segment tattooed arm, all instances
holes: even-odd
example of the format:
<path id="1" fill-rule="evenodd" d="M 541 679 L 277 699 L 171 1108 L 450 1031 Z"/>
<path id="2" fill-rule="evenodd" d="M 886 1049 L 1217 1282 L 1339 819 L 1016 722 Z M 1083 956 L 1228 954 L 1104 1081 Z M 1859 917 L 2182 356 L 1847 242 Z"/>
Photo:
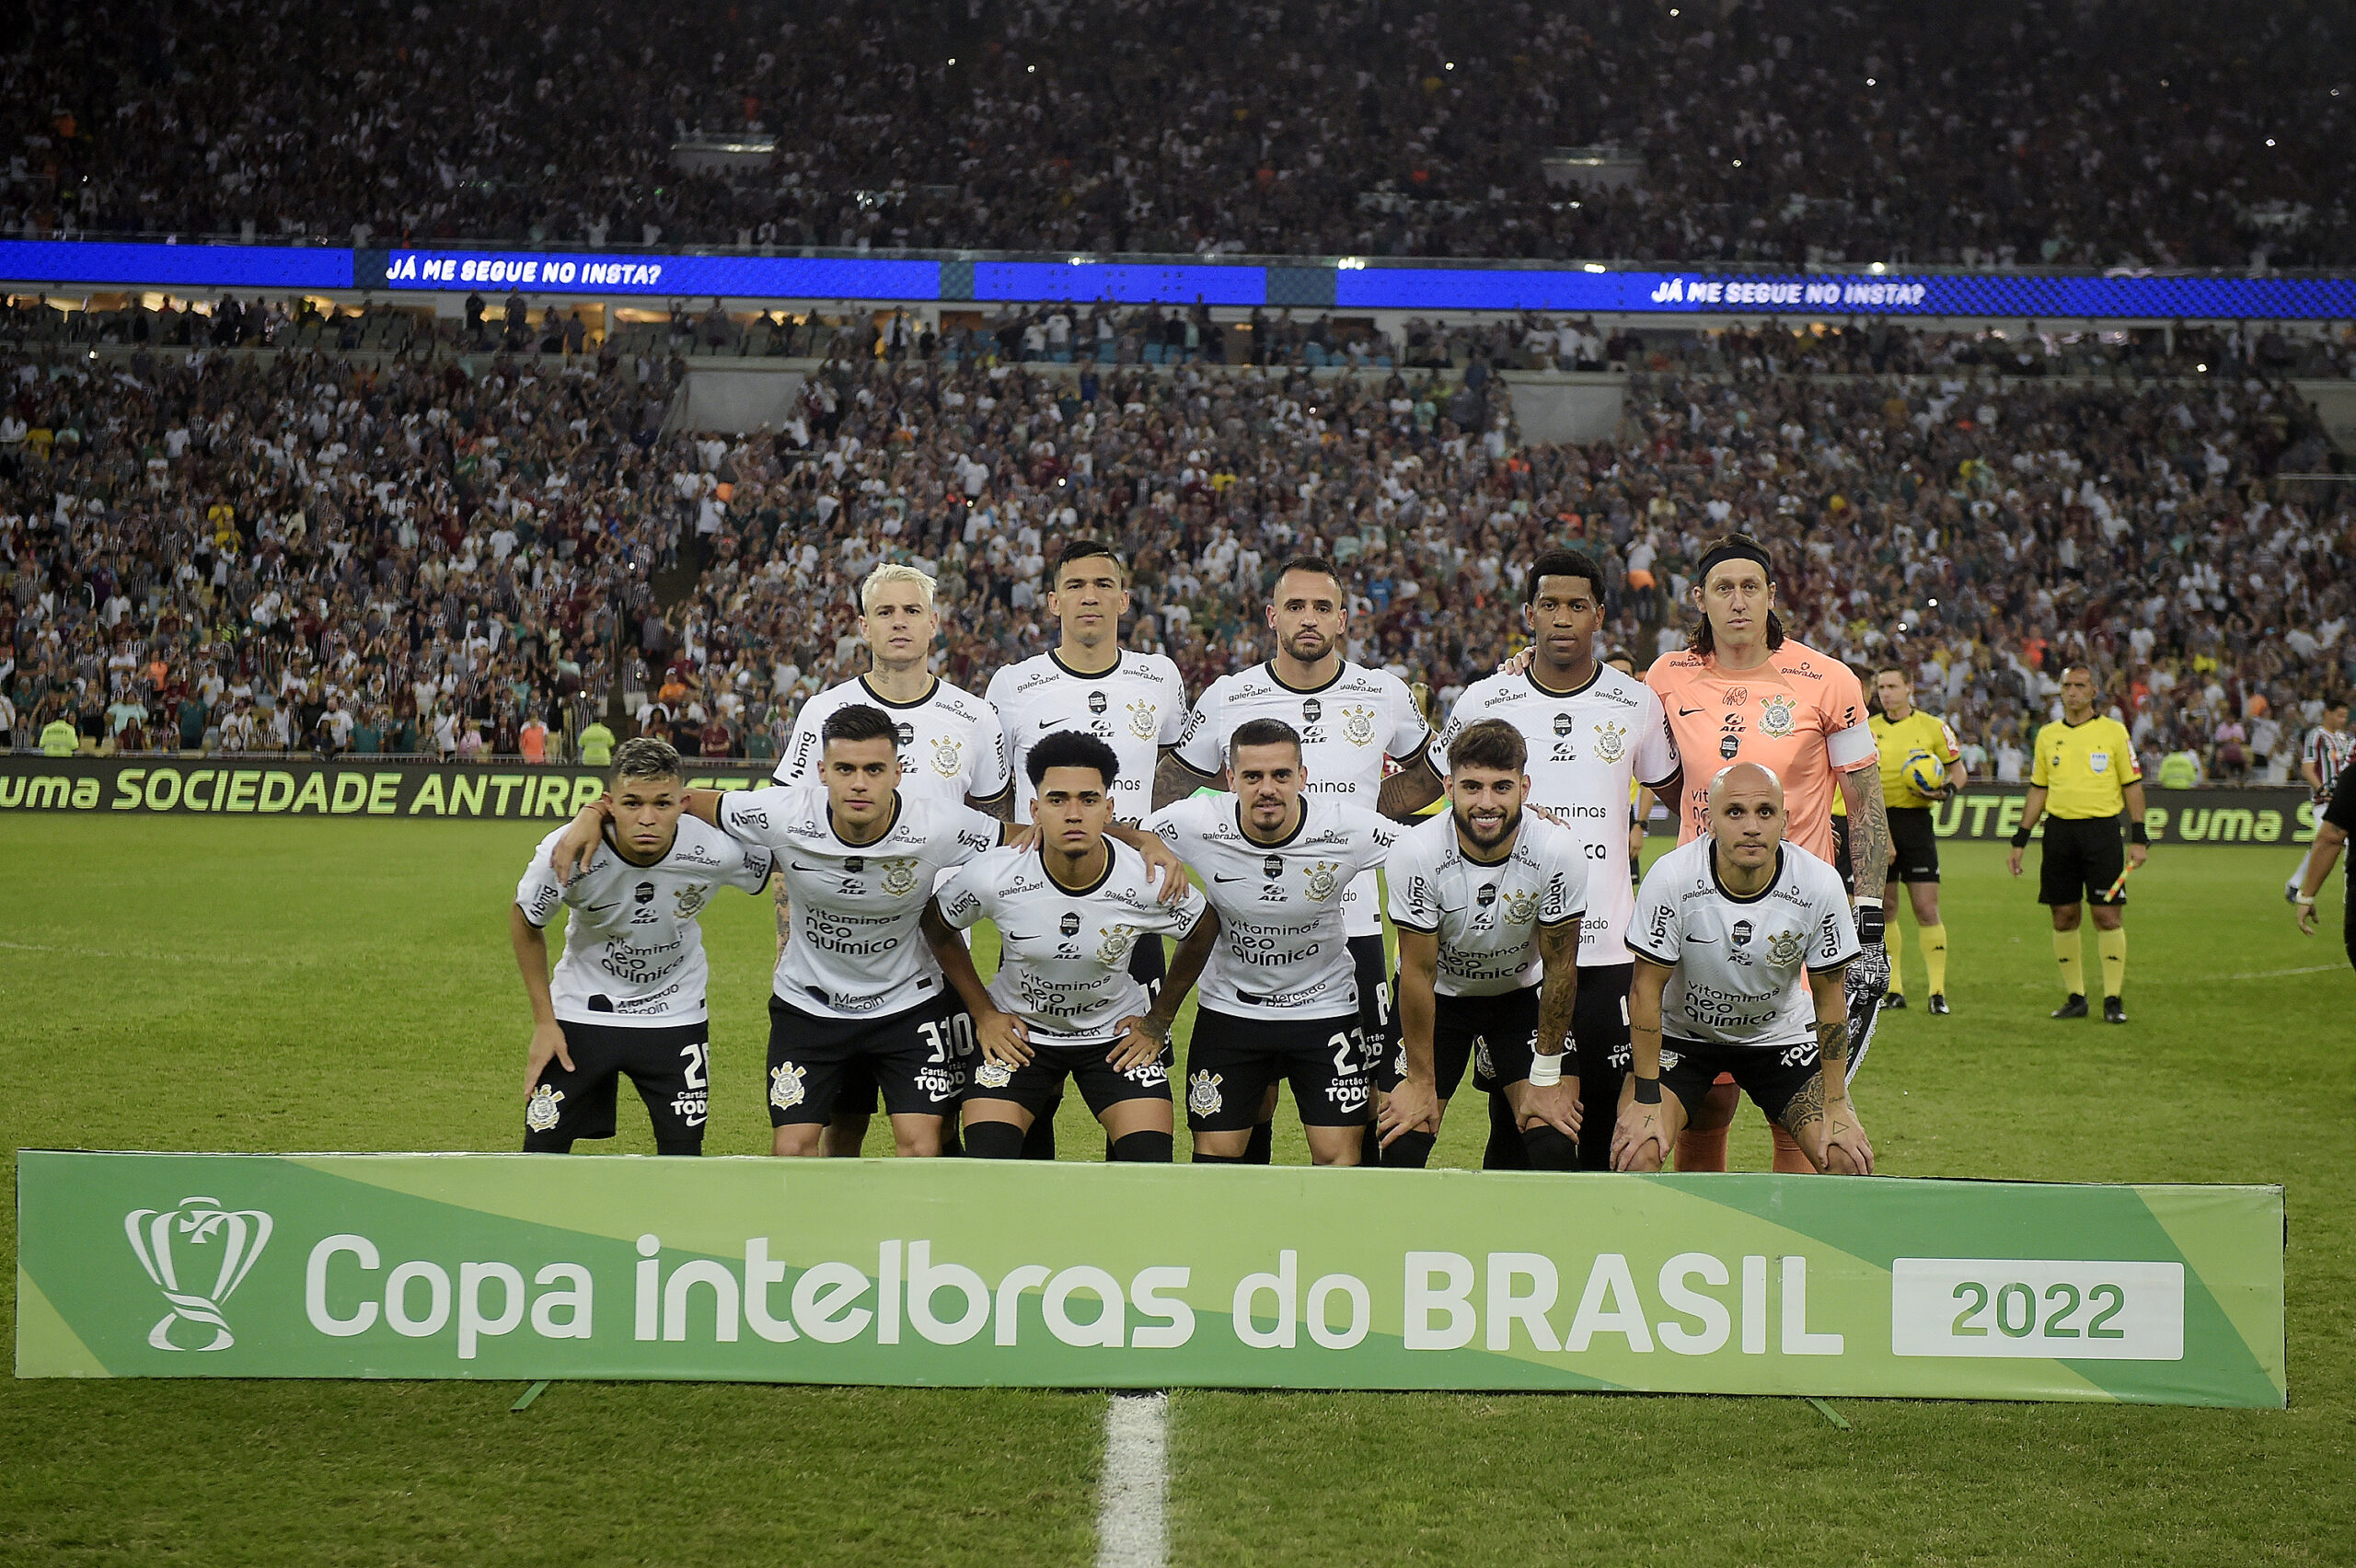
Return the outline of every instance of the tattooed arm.
<path id="1" fill-rule="evenodd" d="M 1218 789 L 1222 786 L 1221 777 L 1200 774 L 1181 759 L 1175 747 L 1163 747 L 1152 783 L 1152 808 L 1157 810 L 1174 801 L 1191 798 L 1197 789 L 1207 787 Z"/>
<path id="2" fill-rule="evenodd" d="M 1380 813 L 1398 821 L 1414 821 L 1424 807 L 1439 799 L 1445 789 L 1444 781 L 1436 770 L 1427 750 L 1410 767 L 1381 781 L 1377 804 Z"/>
<path id="3" fill-rule="evenodd" d="M 1874 1154 L 1848 1091 L 1849 1020 L 1842 969 L 1808 974 L 1819 1052 L 1819 1072 L 1787 1107 L 1784 1118 L 1785 1127 L 1821 1172 L 1870 1175 L 1873 1171 Z"/>
<path id="4" fill-rule="evenodd" d="M 1840 775 L 1840 787 L 1850 823 L 1850 842 L 1854 889 L 1858 896 L 1872 900 L 1877 907 L 1895 859 L 1877 767 L 1866 766 Z M 1872 942 L 1878 945 L 1878 932 Z"/>

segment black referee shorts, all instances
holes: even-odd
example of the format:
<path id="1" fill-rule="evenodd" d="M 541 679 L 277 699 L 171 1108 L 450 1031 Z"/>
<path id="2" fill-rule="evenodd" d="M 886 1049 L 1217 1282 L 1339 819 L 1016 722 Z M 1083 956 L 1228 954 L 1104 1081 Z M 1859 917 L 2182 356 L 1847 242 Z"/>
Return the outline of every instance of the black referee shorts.
<path id="1" fill-rule="evenodd" d="M 2098 905 L 2123 906 L 2126 897 L 2123 889 L 2115 895 L 2108 893 L 2125 870 L 2124 841 L 2119 817 L 2062 819 L 2046 815 L 2038 900 L 2046 905 L 2065 905 L 2086 902 Z"/>
<path id="2" fill-rule="evenodd" d="M 1940 877 L 1938 847 L 1930 808 L 1889 807 L 1886 813 L 1894 848 L 1894 861 L 1888 880 L 1908 883 L 1918 882 L 1938 883 Z"/>

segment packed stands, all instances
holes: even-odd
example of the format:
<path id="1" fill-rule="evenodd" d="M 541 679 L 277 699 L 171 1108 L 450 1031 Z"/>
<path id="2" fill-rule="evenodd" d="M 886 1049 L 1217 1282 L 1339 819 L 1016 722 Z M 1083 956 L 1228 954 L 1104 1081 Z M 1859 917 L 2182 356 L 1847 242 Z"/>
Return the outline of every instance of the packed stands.
<path id="1" fill-rule="evenodd" d="M 1184 7 L 1125 0 L 857 0 L 816 9 L 764 0 L 653 11 L 571 1 L 183 0 L 121 19 L 73 6 L 30 8 L 0 55 L 0 231 L 27 237 L 163 234 L 385 245 L 466 239 L 612 249 L 644 245 L 1664 259 L 1771 264 L 1878 260 L 1918 266 L 2289 267 L 2356 261 L 2345 166 L 2356 112 L 2356 37 L 2327 10 L 2228 0 L 2152 7 L 2112 0 L 2019 9 L 1941 3 L 1539 6 L 1494 0 L 1422 10 L 1364 0 L 1211 0 Z"/>

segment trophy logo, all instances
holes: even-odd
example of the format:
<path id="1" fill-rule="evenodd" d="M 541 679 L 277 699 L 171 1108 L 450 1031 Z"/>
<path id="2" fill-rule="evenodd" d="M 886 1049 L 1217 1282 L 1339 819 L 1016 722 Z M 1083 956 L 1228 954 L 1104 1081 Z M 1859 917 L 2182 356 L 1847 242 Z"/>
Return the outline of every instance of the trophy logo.
<path id="1" fill-rule="evenodd" d="M 190 1196 L 174 1210 L 137 1209 L 125 1216 L 125 1229 L 133 1248 L 146 1273 L 162 1292 L 171 1309 L 150 1329 L 148 1343 L 158 1350 L 219 1351 L 235 1343 L 222 1308 L 251 1269 L 266 1245 L 274 1225 L 271 1216 L 261 1211 L 227 1211 L 213 1197 Z M 172 1338 L 175 1326 L 184 1321 L 214 1334 L 210 1343 L 184 1344 Z M 189 1251 L 176 1255 L 175 1245 L 187 1249 L 219 1247 L 219 1264 L 208 1284 L 202 1277 L 209 1254 Z M 183 1265 L 193 1265 L 183 1280 Z"/>

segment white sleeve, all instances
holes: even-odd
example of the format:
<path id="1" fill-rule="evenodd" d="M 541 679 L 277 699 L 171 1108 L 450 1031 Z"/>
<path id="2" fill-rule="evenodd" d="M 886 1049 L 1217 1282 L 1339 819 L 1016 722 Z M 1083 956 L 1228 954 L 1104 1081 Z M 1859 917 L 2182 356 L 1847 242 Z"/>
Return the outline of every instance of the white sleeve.
<path id="1" fill-rule="evenodd" d="M 996 708 L 986 705 L 984 714 L 976 721 L 971 735 L 975 752 L 969 792 L 976 800 L 994 801 L 1007 792 L 1011 778 L 1008 742 Z"/>
<path id="2" fill-rule="evenodd" d="M 1549 874 L 1539 914 L 1540 924 L 1551 927 L 1575 921 L 1584 915 L 1588 894 L 1588 871 L 1581 847 L 1566 831 L 1552 835 L 1553 851 L 1549 859 Z"/>
<path id="3" fill-rule="evenodd" d="M 1225 744 L 1220 724 L 1224 677 L 1207 687 L 1185 721 L 1176 744 L 1176 754 L 1182 762 L 1199 775 L 1215 778 L 1226 768 Z"/>
<path id="4" fill-rule="evenodd" d="M 802 708 L 773 776 L 780 785 L 816 782 L 822 744 L 821 733 L 826 713 L 820 710 L 817 699 L 814 698 Z"/>
<path id="5" fill-rule="evenodd" d="M 1861 949 L 1846 894 L 1829 866 L 1820 876 L 1816 905 L 1816 930 L 1807 965 L 1812 973 L 1841 967 L 1858 956 Z"/>
<path id="6" fill-rule="evenodd" d="M 563 902 L 564 888 L 555 875 L 552 863 L 552 846 L 560 831 L 541 841 L 517 887 L 514 902 L 529 923 L 536 928 L 544 928 Z"/>
<path id="7" fill-rule="evenodd" d="M 1666 859 L 1646 874 L 1638 891 L 1636 907 L 1629 927 L 1626 940 L 1631 950 L 1662 966 L 1674 966 L 1681 953 L 1681 928 L 1676 906 L 1675 891 L 1676 876 L 1663 870 Z"/>
<path id="8" fill-rule="evenodd" d="M 1208 907 L 1207 899 L 1199 888 L 1190 884 L 1179 900 L 1170 904 L 1156 904 L 1146 918 L 1148 928 L 1183 940 L 1193 932 Z"/>
<path id="9" fill-rule="evenodd" d="M 941 862 L 944 866 L 963 865 L 998 847 L 1002 840 L 1005 824 L 999 819 L 963 805 L 951 809 L 946 825 L 953 830 L 956 844 L 952 854 Z"/>
<path id="10" fill-rule="evenodd" d="M 1169 747 L 1177 745 L 1183 738 L 1187 717 L 1184 677 L 1173 661 L 1165 658 L 1161 661 L 1165 679 L 1165 693 L 1157 741 L 1159 746 Z"/>
<path id="11" fill-rule="evenodd" d="M 1642 694 L 1638 715 L 1636 745 L 1633 754 L 1633 768 L 1636 780 L 1649 789 L 1666 782 L 1680 772 L 1680 758 L 1673 737 L 1667 723 L 1665 709 L 1657 694 L 1647 686 L 1640 687 Z"/>
<path id="12" fill-rule="evenodd" d="M 797 791 L 775 785 L 754 790 L 732 790 L 722 794 L 716 813 L 719 827 L 742 843 L 768 847 L 785 824 Z"/>
<path id="13" fill-rule="evenodd" d="M 986 915 L 983 894 L 987 884 L 987 874 L 977 856 L 952 870 L 935 890 L 934 898 L 944 919 L 952 928 L 962 930 L 969 928 Z"/>
<path id="14" fill-rule="evenodd" d="M 1407 826 L 1372 811 L 1360 807 L 1345 807 L 1345 824 L 1370 841 L 1374 847 L 1373 852 L 1363 859 L 1361 869 L 1370 869 L 1385 865 L 1392 849 L 1409 830 Z"/>
<path id="15" fill-rule="evenodd" d="M 1434 881 L 1424 862 L 1426 856 L 1420 852 L 1420 840 L 1412 840 L 1401 848 L 1386 869 L 1388 915 L 1396 928 L 1427 933 L 1436 931 L 1440 925 L 1441 911 Z"/>
<path id="16" fill-rule="evenodd" d="M 1391 732 L 1386 742 L 1386 753 L 1403 767 L 1410 765 L 1429 748 L 1432 738 L 1431 730 L 1416 708 L 1412 693 L 1405 682 L 1391 677 L 1391 700 L 1393 710 Z"/>
<path id="17" fill-rule="evenodd" d="M 1449 748 L 1470 721 L 1466 708 L 1472 698 L 1469 689 L 1459 697 L 1432 744 L 1432 763 L 1435 770 L 1444 776 L 1449 772 L 1449 765 L 1447 760 Z"/>
<path id="18" fill-rule="evenodd" d="M 765 847 L 739 844 L 737 863 L 722 873 L 723 883 L 752 893 L 758 893 L 767 883 L 776 863 L 775 856 Z"/>

